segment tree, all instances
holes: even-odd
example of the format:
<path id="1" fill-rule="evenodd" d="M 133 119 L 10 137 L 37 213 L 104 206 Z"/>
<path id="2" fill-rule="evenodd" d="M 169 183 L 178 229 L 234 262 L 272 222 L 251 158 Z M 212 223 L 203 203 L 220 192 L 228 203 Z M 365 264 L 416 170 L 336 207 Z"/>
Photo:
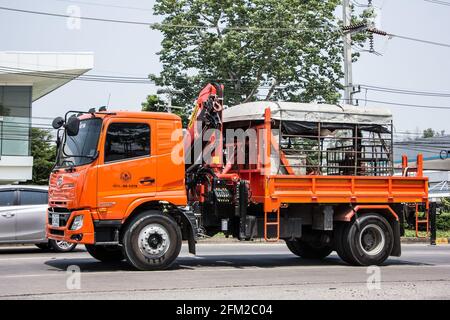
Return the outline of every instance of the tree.
<path id="1" fill-rule="evenodd" d="M 340 98 L 339 90 L 342 89 L 342 41 L 339 23 L 335 16 L 335 11 L 341 0 L 306 1 L 300 0 L 225 0 L 221 1 L 189 0 L 180 1 L 166 0 L 157 0 L 154 8 L 155 14 L 163 16 L 163 22 L 153 27 L 163 32 L 162 50 L 158 53 L 164 68 L 159 75 L 149 75 L 158 85 L 183 90 L 184 94 L 176 97 L 175 104 L 184 106 L 190 105 L 202 87 L 209 82 L 215 81 L 226 84 L 225 101 L 229 105 L 243 102 L 274 99 L 292 101 L 337 103 Z M 355 38 L 357 43 L 363 42 L 365 37 L 360 35 Z"/>
<path id="2" fill-rule="evenodd" d="M 49 176 L 52 168 L 56 160 L 56 146 L 53 141 L 54 141 L 54 137 L 49 129 L 48 130 L 37 128 L 31 128 L 31 154 L 33 157 L 33 166 L 32 183 L 34 184 L 43 185 L 48 184 Z"/>
<path id="3" fill-rule="evenodd" d="M 161 112 L 166 111 L 166 104 L 156 95 L 148 95 L 146 99 L 146 101 L 141 104 L 142 108 L 142 111 L 153 112 Z"/>
<path id="4" fill-rule="evenodd" d="M 436 136 L 436 132 L 431 128 L 429 128 L 423 131 L 423 138 L 429 138 L 434 137 Z"/>

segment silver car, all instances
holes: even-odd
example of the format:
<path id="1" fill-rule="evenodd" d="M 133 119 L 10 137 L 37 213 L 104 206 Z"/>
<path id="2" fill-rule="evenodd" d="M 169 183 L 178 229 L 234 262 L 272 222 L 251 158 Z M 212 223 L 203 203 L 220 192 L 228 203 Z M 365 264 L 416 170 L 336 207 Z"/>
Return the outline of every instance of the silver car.
<path id="1" fill-rule="evenodd" d="M 31 243 L 44 250 L 51 249 L 58 252 L 67 252 L 71 251 L 75 248 L 76 244 L 69 243 L 62 241 L 48 240 L 46 237 L 46 225 L 48 201 L 48 187 L 42 186 L 8 185 L 2 185 L 0 188 L 0 244 L 14 244 L 18 243 L 25 244 Z"/>

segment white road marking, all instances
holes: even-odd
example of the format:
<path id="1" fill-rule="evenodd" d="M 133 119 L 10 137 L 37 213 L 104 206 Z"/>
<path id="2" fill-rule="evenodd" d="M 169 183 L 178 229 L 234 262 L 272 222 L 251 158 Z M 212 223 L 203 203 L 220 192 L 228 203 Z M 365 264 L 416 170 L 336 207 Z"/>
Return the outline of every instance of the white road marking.
<path id="1" fill-rule="evenodd" d="M 184 265 L 179 265 L 186 269 L 176 270 L 169 270 L 151 271 L 150 274 L 161 273 L 165 273 L 172 274 L 176 273 L 193 272 L 240 272 L 249 271 L 254 272 L 255 270 L 262 271 L 273 272 L 273 270 L 269 270 L 265 267 L 251 266 L 237 269 L 233 267 L 221 268 L 208 267 L 191 269 L 192 267 Z M 278 270 L 293 270 L 304 271 L 309 270 L 332 269 L 353 270 L 351 271 L 359 270 L 365 274 L 365 269 L 361 269 L 361 267 L 355 267 L 343 265 L 342 266 L 330 265 L 322 265 L 320 266 L 279 266 L 275 268 Z M 87 271 L 82 272 L 83 277 L 86 276 L 113 275 L 120 275 L 124 274 L 129 275 L 138 275 L 147 274 L 150 272 L 144 271 L 137 271 L 133 270 L 127 271 L 103 271 L 99 272 Z M 423 269 L 426 268 L 441 268 L 450 269 L 450 265 L 389 265 L 387 266 L 382 266 L 382 269 L 386 268 L 393 271 L 408 268 L 408 269 L 419 268 Z M 6 275 L 0 277 L 0 279 L 34 277 L 67 277 L 67 274 L 63 271 L 59 271 L 58 273 L 36 274 Z M 450 273 L 447 278 L 450 280 Z"/>

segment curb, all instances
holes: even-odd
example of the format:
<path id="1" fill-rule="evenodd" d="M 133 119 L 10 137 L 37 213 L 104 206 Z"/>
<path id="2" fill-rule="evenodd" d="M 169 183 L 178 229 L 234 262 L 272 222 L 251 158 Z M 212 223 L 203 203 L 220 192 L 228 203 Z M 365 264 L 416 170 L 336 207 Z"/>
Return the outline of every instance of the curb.
<path id="1" fill-rule="evenodd" d="M 253 241 L 240 241 L 236 239 L 232 238 L 210 238 L 208 239 L 198 240 L 197 244 L 232 244 L 236 243 L 245 244 L 284 244 L 284 241 L 270 242 L 261 241 L 257 240 Z M 411 238 L 401 237 L 401 244 L 430 244 L 430 238 Z M 449 244 L 450 240 L 449 238 L 436 238 L 436 244 Z"/>
<path id="2" fill-rule="evenodd" d="M 449 244 L 450 242 L 450 238 L 437 238 L 436 240 L 436 244 Z"/>

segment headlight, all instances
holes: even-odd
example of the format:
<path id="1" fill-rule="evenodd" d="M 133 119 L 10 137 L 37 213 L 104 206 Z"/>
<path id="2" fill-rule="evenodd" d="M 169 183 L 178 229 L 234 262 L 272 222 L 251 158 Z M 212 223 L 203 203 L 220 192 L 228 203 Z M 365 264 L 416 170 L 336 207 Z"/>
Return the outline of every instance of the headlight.
<path id="1" fill-rule="evenodd" d="M 79 215 L 75 217 L 71 226 L 70 230 L 78 230 L 82 228 L 83 224 L 83 215 Z"/>

